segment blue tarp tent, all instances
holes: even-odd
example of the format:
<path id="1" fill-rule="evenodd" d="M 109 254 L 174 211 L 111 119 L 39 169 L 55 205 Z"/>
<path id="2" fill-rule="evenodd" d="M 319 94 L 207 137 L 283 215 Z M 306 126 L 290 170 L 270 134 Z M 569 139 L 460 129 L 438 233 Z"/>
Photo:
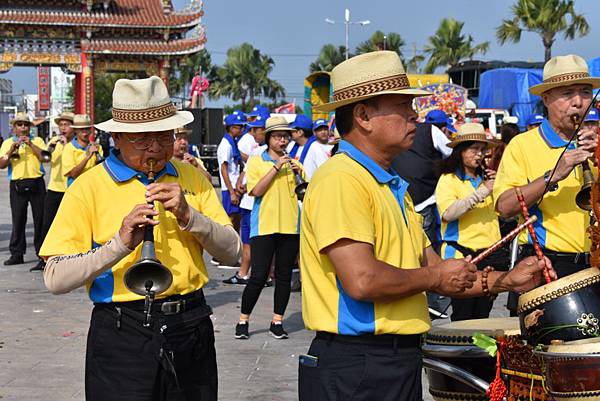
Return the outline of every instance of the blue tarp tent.
<path id="1" fill-rule="evenodd" d="M 527 117 L 536 112 L 541 112 L 541 102 L 539 97 L 529 94 L 528 88 L 542 82 L 542 69 L 507 68 L 487 70 L 482 74 L 480 80 L 479 101 L 478 108 L 491 108 L 508 109 L 513 116 L 517 116 L 519 120 L 518 125 L 524 130 Z"/>
<path id="2" fill-rule="evenodd" d="M 600 77 L 600 57 L 588 61 L 589 71 L 591 76 L 596 77 Z M 595 90 L 597 91 L 600 90 L 600 89 Z"/>

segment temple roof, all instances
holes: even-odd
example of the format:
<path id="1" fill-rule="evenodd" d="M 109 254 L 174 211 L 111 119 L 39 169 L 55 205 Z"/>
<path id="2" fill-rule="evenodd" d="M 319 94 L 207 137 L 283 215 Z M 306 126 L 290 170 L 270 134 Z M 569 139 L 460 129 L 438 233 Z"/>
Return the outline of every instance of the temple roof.
<path id="1" fill-rule="evenodd" d="M 91 26 L 114 27 L 165 28 L 192 27 L 200 23 L 200 19 L 203 15 L 202 4 L 199 0 L 191 3 L 188 9 L 180 11 L 172 11 L 171 2 L 167 1 L 165 6 L 162 0 L 112 0 L 107 9 L 93 10 L 89 12 L 84 8 L 77 10 L 54 9 L 48 6 L 44 9 L 38 9 L 18 8 L 20 2 L 15 0 L 11 4 L 10 8 L 0 6 L 0 23 L 15 24 L 60 25 Z"/>
<path id="2" fill-rule="evenodd" d="M 134 54 L 147 55 L 181 55 L 194 53 L 199 51 L 203 48 L 206 41 L 203 35 L 202 37 L 166 41 L 158 40 L 121 40 L 117 39 L 111 40 L 82 40 L 81 45 L 82 50 L 87 53 L 108 54 L 125 54 L 130 55 Z"/>

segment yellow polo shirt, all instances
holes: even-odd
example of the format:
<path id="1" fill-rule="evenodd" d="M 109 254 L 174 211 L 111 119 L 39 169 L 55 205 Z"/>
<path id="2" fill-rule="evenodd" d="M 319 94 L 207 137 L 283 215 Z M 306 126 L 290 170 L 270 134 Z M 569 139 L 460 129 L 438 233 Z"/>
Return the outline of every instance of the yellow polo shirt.
<path id="1" fill-rule="evenodd" d="M 87 149 L 91 146 L 82 147 L 75 136 L 72 141 L 65 145 L 62 155 L 61 164 L 62 162 L 62 173 L 66 178 L 66 183 L 68 188 L 73 183 L 75 179 L 69 176 L 68 177 L 69 172 L 86 158 Z M 93 155 L 87 162 L 82 172 L 82 174 L 94 167 L 97 163 L 97 156 Z M 101 156 L 103 156 L 102 146 L 98 151 Z"/>
<path id="2" fill-rule="evenodd" d="M 147 179 L 143 174 L 130 168 L 113 154 L 102 164 L 96 166 L 80 177 L 67 190 L 39 255 L 47 258 L 54 255 L 69 255 L 87 252 L 106 243 L 118 232 L 125 216 L 129 214 L 136 204 L 144 204 Z M 193 292 L 203 287 L 209 279 L 203 259 L 203 250 L 192 234 L 181 230 L 174 215 L 164 210 L 162 204 L 156 202 L 160 224 L 154 227 L 155 244 L 157 258 L 173 272 L 173 284 L 160 297 Z M 189 205 L 217 223 L 224 225 L 231 224 L 211 184 L 196 168 L 188 164 L 172 161 L 156 177 L 158 183 L 178 183 L 182 188 Z M 140 259 L 141 243 L 135 250 L 111 268 L 86 285 L 90 297 L 93 302 L 119 302 L 137 300 L 144 298 L 129 291 L 124 284 L 124 276 L 129 267 Z"/>
<path id="3" fill-rule="evenodd" d="M 487 248 L 501 238 L 497 215 L 494 209 L 494 204 L 491 196 L 487 196 L 484 201 L 476 204 L 474 208 L 468 211 L 456 220 L 447 222 L 442 219 L 441 228 L 442 240 L 456 242 L 460 245 L 475 250 Z M 455 201 L 466 198 L 483 185 L 482 177 L 473 178 L 466 175 L 461 171 L 457 171 L 456 174 L 445 174 L 441 176 L 436 187 L 435 197 L 439 214 L 441 217 Z M 455 258 L 460 258 L 464 256 L 452 246 L 444 242 L 440 254 L 444 259 Z"/>
<path id="4" fill-rule="evenodd" d="M 51 162 L 51 167 L 50 180 L 48 185 L 48 189 L 57 192 L 65 192 L 67 188 L 67 180 L 65 176 L 62 171 L 62 155 L 65 145 L 64 146 L 56 136 L 57 140 L 48 143 L 56 142 L 56 147 L 52 153 Z"/>
<path id="5" fill-rule="evenodd" d="M 14 160 L 9 158 L 8 171 L 8 177 L 9 181 L 16 180 L 29 179 L 42 177 L 45 173 L 44 167 L 31 148 L 27 145 L 23 144 L 16 151 L 20 156 L 19 160 Z M 13 143 L 18 141 L 17 136 L 11 136 L 5 140 L 0 148 L 0 155 L 7 155 Z M 41 149 L 46 151 L 46 146 L 44 142 L 41 138 L 30 135 L 31 142 Z"/>
<path id="6" fill-rule="evenodd" d="M 582 182 L 581 167 L 577 166 L 568 177 L 558 183 L 558 190 L 546 193 L 539 207 L 534 205 L 529 208 L 530 215 L 535 215 L 539 218 L 534 224 L 536 235 L 542 247 L 559 252 L 586 252 L 590 250 L 590 241 L 586 229 L 589 225 L 589 213 L 579 208 L 575 202 L 576 194 L 580 190 Z M 508 145 L 505 150 L 497 173 L 493 192 L 495 202 L 506 191 L 514 192 L 513 188 L 525 185 L 542 176 L 547 171 L 553 168 L 567 143 L 554 131 L 548 121 L 544 120 L 540 127 L 533 129 L 515 137 Z M 531 243 L 529 234 L 526 229 L 520 236 L 520 244 Z M 597 175 L 597 169 L 592 168 L 593 173 Z M 516 203 L 516 195 L 512 195 Z"/>
<path id="7" fill-rule="evenodd" d="M 262 197 L 254 197 L 254 204 L 251 214 L 251 221 L 250 238 L 257 236 L 267 235 L 275 233 L 288 234 L 299 234 L 300 210 L 297 197 L 294 191 L 296 186 L 294 174 L 291 168 L 284 164 Z M 249 157 L 246 169 L 247 189 L 248 194 L 266 174 L 272 170 L 275 163 L 266 150 L 260 154 Z M 292 162 L 301 167 L 300 162 L 293 160 Z"/>
<path id="8" fill-rule="evenodd" d="M 346 293 L 329 258 L 321 251 L 343 238 L 371 244 L 376 258 L 400 269 L 419 269 L 421 265 L 424 249 L 430 245 L 422 228 L 422 217 L 415 212 L 413 204 L 407 192 L 408 184 L 394 172 L 385 171 L 371 159 L 347 141 L 341 141 L 338 153 L 320 167 L 313 177 L 303 203 L 300 243 L 300 259 L 302 274 L 302 314 L 307 329 L 347 335 L 376 334 L 419 334 L 428 331 L 431 326 L 425 293 L 421 293 L 389 302 L 371 302 L 355 300 Z"/>

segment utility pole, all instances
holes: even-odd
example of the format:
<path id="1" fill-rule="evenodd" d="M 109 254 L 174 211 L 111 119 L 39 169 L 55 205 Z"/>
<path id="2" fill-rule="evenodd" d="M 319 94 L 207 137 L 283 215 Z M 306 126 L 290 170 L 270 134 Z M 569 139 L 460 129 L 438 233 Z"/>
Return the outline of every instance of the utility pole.
<path id="1" fill-rule="evenodd" d="M 370 24 L 370 20 L 356 21 L 350 21 L 350 10 L 345 8 L 344 20 L 343 22 L 345 26 L 345 57 L 347 61 L 349 57 L 349 25 L 359 25 L 364 26 Z M 337 23 L 336 21 L 326 17 L 325 22 L 334 25 Z"/>

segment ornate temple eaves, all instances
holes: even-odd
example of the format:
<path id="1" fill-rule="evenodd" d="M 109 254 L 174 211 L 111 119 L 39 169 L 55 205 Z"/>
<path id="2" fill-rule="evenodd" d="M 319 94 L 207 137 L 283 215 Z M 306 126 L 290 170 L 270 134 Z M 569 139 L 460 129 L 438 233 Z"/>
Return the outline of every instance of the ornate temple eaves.
<path id="1" fill-rule="evenodd" d="M 106 10 L 88 12 L 84 10 L 73 11 L 6 8 L 0 6 L 0 23 L 11 24 L 27 24 L 59 26 L 86 26 L 141 28 L 191 28 L 199 24 L 204 13 L 199 1 L 199 5 L 180 12 L 174 12 L 164 11 L 161 0 L 118 0 L 113 2 L 118 3 Z"/>
<path id="2" fill-rule="evenodd" d="M 88 54 L 103 55 L 101 54 L 113 55 L 117 54 L 130 55 L 161 56 L 174 56 L 185 55 L 195 53 L 203 49 L 206 40 L 203 36 L 198 38 L 192 38 L 177 40 L 166 41 L 150 40 L 83 40 L 81 43 L 81 50 Z"/>

